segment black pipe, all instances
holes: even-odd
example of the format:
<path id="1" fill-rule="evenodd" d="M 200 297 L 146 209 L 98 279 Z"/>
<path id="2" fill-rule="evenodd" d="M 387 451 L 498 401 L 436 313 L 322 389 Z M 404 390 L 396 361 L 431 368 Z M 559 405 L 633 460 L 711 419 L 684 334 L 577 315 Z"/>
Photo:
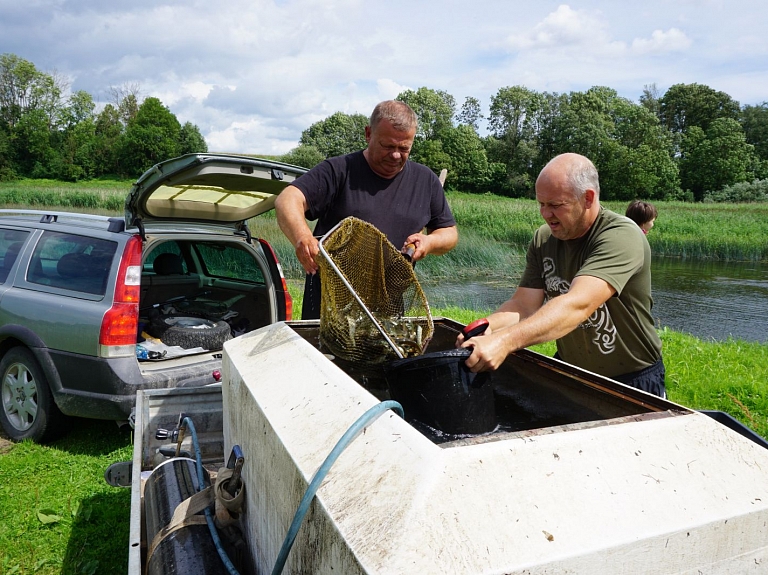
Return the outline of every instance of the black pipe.
<path id="1" fill-rule="evenodd" d="M 208 575 L 226 573 L 226 569 L 218 554 L 207 525 L 203 523 L 184 526 L 166 536 L 154 547 L 147 563 L 146 575 Z M 178 504 L 210 485 L 210 480 L 207 470 L 204 474 L 204 483 L 201 487 L 198 480 L 195 460 L 187 458 L 172 458 L 162 463 L 152 471 L 145 483 L 144 492 L 144 502 L 147 545 L 151 546 L 156 534 L 168 525 Z M 204 517 L 201 511 L 197 516 Z"/>

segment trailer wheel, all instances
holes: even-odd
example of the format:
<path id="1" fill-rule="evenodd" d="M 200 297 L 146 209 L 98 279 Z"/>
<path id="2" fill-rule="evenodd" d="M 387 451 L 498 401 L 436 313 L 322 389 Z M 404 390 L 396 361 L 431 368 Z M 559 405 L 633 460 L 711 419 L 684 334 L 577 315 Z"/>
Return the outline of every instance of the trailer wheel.
<path id="1" fill-rule="evenodd" d="M 160 338 L 165 345 L 172 346 L 179 346 L 185 349 L 200 347 L 213 351 L 221 350 L 224 342 L 231 339 L 231 329 L 227 321 L 214 321 L 203 318 L 183 316 L 163 316 L 160 321 L 162 328 L 162 334 Z"/>

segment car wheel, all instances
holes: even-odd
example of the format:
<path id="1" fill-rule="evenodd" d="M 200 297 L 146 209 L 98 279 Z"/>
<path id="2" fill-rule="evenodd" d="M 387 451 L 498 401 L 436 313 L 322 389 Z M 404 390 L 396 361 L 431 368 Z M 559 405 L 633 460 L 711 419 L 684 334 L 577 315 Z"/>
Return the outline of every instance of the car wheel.
<path id="1" fill-rule="evenodd" d="M 54 402 L 46 379 L 38 363 L 30 351 L 22 347 L 14 347 L 7 352 L 0 362 L 0 395 L 2 406 L 0 413 L 0 423 L 9 437 L 15 441 L 30 439 L 36 442 L 40 442 L 53 438 L 59 429 L 63 416 Z"/>
<path id="2" fill-rule="evenodd" d="M 200 347 L 213 351 L 222 349 L 223 343 L 231 338 L 231 329 L 227 321 L 214 321 L 202 318 L 181 316 L 168 316 L 162 318 L 163 330 L 161 339 L 164 344 L 170 346 L 179 346 L 185 349 Z"/>

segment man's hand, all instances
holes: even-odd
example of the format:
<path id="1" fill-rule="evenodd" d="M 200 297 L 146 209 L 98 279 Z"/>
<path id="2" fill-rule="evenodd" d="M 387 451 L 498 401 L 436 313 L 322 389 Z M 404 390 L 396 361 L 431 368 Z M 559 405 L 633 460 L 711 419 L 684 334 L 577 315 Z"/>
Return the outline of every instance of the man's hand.
<path id="1" fill-rule="evenodd" d="M 452 227 L 440 228 L 433 230 L 426 230 L 430 233 L 426 234 L 420 232 L 412 234 L 406 239 L 401 249 L 402 252 L 408 244 L 413 244 L 413 254 L 410 261 L 415 262 L 425 257 L 429 254 L 438 255 L 443 255 L 455 247 L 458 242 L 458 233 L 456 227 Z"/>
<path id="2" fill-rule="evenodd" d="M 311 235 L 307 236 L 304 236 L 296 242 L 295 251 L 297 258 L 308 274 L 314 274 L 317 272 L 318 268 L 315 258 L 319 252 L 319 240 Z"/>
<path id="3" fill-rule="evenodd" d="M 427 235 L 420 233 L 415 233 L 408 236 L 401 249 L 401 252 L 405 253 L 406 248 L 410 254 L 410 261 L 415 262 L 424 258 L 429 253 L 427 249 L 429 240 Z"/>
<path id="4" fill-rule="evenodd" d="M 492 334 L 487 331 L 482 335 L 474 337 L 462 343 L 460 347 L 472 349 L 472 353 L 465 363 L 472 373 L 476 373 L 484 371 L 495 370 L 503 363 L 510 352 L 516 350 L 508 350 L 502 337 Z"/>

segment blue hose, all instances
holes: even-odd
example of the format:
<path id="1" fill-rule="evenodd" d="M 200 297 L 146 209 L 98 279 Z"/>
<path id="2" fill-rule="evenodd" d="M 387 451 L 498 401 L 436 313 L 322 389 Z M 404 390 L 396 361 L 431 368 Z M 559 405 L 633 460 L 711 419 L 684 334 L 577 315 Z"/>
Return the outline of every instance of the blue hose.
<path id="1" fill-rule="evenodd" d="M 239 575 L 239 573 L 232 563 L 223 547 L 213 520 L 211 513 L 210 508 L 206 507 L 204 511 L 208 527 L 216 549 L 222 561 L 230 575 Z M 192 421 L 189 417 L 185 417 L 182 422 L 182 426 L 186 426 L 189 428 L 194 448 L 197 472 L 199 485 L 201 489 L 204 483 L 204 477 L 202 463 L 202 458 L 195 427 Z"/>
<path id="2" fill-rule="evenodd" d="M 360 434 L 365 427 L 374 421 L 385 411 L 391 409 L 397 412 L 402 418 L 404 414 L 402 406 L 396 401 L 388 400 L 380 403 L 367 410 L 344 434 L 319 468 L 312 479 L 297 510 L 292 523 L 286 536 L 271 575 L 280 575 L 283 569 L 289 553 L 304 518 L 317 491 L 333 464 L 346 447 Z"/>

